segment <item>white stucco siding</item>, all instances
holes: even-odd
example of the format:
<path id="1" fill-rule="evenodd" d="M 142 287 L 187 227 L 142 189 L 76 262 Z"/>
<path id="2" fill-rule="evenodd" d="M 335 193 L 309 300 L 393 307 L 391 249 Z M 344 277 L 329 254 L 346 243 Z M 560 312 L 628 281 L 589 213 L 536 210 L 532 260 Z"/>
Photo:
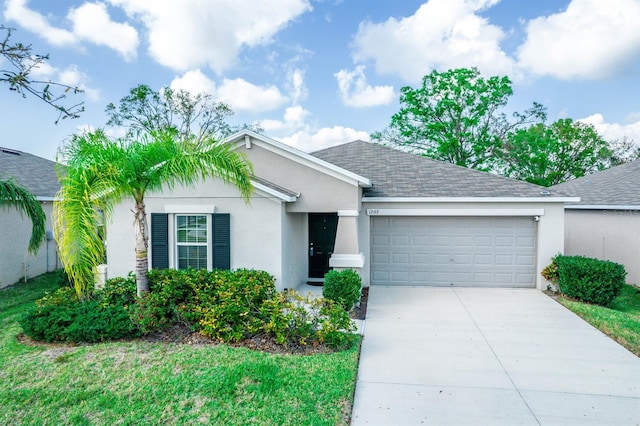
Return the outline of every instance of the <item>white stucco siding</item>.
<path id="1" fill-rule="evenodd" d="M 335 212 L 339 210 L 357 210 L 359 206 L 360 189 L 357 182 L 347 182 L 329 174 L 280 155 L 254 144 L 251 149 L 239 148 L 239 150 L 245 153 L 254 166 L 255 175 L 290 190 L 300 194 L 297 201 L 286 206 L 287 212 Z"/>
<path id="2" fill-rule="evenodd" d="M 231 269 L 248 268 L 265 270 L 275 276 L 278 286 L 282 281 L 282 206 L 280 200 L 255 193 L 248 205 L 240 196 L 236 188 L 216 180 L 198 184 L 193 188 L 178 187 L 158 193 L 148 194 L 145 198 L 146 213 L 200 213 L 204 211 L 212 213 L 230 213 Z M 112 219 L 107 226 L 107 243 L 108 277 L 124 276 L 134 269 L 134 256 L 135 240 L 133 224 L 133 201 L 127 201 L 116 208 Z"/>
<path id="3" fill-rule="evenodd" d="M 18 211 L 13 208 L 0 208 L 0 227 L 2 234 L 0 241 L 0 288 L 11 285 L 24 278 L 32 278 L 43 273 L 55 270 L 61 267 L 57 254 L 57 247 L 54 240 L 44 240 L 37 254 L 33 255 L 28 252 L 28 245 L 32 229 L 32 222 L 25 216 L 21 216 Z M 52 208 L 52 202 L 43 202 L 42 206 L 47 218 L 46 230 L 51 232 L 52 228 L 51 216 Z"/>
<path id="4" fill-rule="evenodd" d="M 371 241 L 369 240 L 371 231 L 371 217 L 377 215 L 385 215 L 392 216 L 397 215 L 418 216 L 429 215 L 452 216 L 529 216 L 533 221 L 535 216 L 540 216 L 536 226 L 536 287 L 541 290 L 546 289 L 548 283 L 539 274 L 550 262 L 552 257 L 564 251 L 564 211 L 562 203 L 548 202 L 466 202 L 417 202 L 389 203 L 367 202 L 363 203 L 363 212 L 360 217 L 360 231 L 361 247 L 365 254 L 365 266 L 362 272 L 363 281 L 368 285 L 370 281 L 371 255 Z"/>
<path id="5" fill-rule="evenodd" d="M 308 274 L 308 216 L 304 213 L 287 213 L 283 211 L 282 220 L 282 266 L 283 276 L 281 285 L 278 289 L 291 288 L 295 288 L 306 282 Z"/>
<path id="6" fill-rule="evenodd" d="M 640 281 L 640 240 L 637 235 L 640 228 L 640 211 L 628 210 L 580 210 L 566 209 L 565 214 L 565 231 L 566 245 L 565 250 L 567 255 L 580 255 L 605 260 L 609 260 L 624 265 L 627 272 L 627 282 L 638 285 Z"/>

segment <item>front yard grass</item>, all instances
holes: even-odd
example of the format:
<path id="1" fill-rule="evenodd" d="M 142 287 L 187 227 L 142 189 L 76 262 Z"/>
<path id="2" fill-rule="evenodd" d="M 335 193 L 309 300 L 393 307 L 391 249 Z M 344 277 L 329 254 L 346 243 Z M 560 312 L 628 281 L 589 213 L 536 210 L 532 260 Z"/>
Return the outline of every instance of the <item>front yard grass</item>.
<path id="1" fill-rule="evenodd" d="M 585 303 L 569 299 L 562 296 L 558 298 L 559 302 L 597 328 L 612 338 L 638 356 L 640 356 L 640 289 L 636 287 L 628 285 L 624 285 L 619 294 L 608 307 L 604 307 Z"/>
<path id="2" fill-rule="evenodd" d="M 19 342 L 17 335 L 22 331 L 16 320 L 35 300 L 56 287 L 53 274 L 47 274 L 25 284 L 19 284 L 0 292 L 0 420 L 0 424 L 176 424 L 275 425 L 294 424 L 325 425 L 348 424 L 355 385 L 358 359 L 358 344 L 346 351 L 329 354 L 304 355 L 277 355 L 221 345 L 192 345 L 153 343 L 136 341 L 74 346 L 68 345 L 27 345 Z"/>

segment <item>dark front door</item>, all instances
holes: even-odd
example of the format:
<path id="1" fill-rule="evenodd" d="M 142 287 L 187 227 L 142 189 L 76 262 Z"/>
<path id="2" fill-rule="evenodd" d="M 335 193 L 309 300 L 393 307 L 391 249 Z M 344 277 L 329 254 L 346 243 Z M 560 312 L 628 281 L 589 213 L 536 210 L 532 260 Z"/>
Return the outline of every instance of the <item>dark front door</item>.
<path id="1" fill-rule="evenodd" d="M 323 278 L 325 274 L 329 271 L 329 259 L 334 250 L 338 218 L 336 213 L 321 214 L 319 213 L 311 213 L 308 215 L 309 229 L 309 278 Z"/>

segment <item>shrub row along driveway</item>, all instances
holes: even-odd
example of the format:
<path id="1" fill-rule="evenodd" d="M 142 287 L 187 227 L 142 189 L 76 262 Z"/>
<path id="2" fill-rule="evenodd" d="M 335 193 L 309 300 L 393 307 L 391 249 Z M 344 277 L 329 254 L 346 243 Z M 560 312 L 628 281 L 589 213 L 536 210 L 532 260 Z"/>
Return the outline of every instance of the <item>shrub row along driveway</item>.
<path id="1" fill-rule="evenodd" d="M 370 289 L 366 322 L 352 420 L 353 425 L 372 424 L 509 424 L 640 424 L 640 359 L 544 294 L 534 289 L 497 289 L 390 287 L 375 286 Z"/>

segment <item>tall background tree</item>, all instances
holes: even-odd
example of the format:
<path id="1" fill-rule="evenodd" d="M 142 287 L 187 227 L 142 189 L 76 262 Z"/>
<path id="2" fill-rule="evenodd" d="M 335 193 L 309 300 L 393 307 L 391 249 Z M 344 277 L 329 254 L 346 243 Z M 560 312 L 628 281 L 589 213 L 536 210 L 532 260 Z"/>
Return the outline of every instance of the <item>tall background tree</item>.
<path id="1" fill-rule="evenodd" d="M 179 138 L 192 138 L 197 144 L 201 140 L 211 138 L 222 139 L 240 128 L 247 128 L 257 131 L 261 131 L 260 127 L 256 125 L 231 126 L 228 121 L 233 115 L 232 108 L 223 102 L 216 102 L 211 95 L 206 93 L 192 94 L 185 90 L 174 90 L 168 87 L 157 92 L 146 85 L 142 84 L 131 89 L 128 95 L 122 98 L 117 106 L 112 103 L 107 104 L 106 112 L 108 117 L 107 126 L 121 126 L 127 128 L 127 137 L 134 138 L 160 130 L 173 130 Z"/>
<path id="2" fill-rule="evenodd" d="M 540 123 L 525 129 L 520 129 L 509 134 L 503 151 L 504 167 L 503 174 L 510 177 L 544 186 L 550 186 L 586 175 L 609 166 L 612 154 L 608 144 L 597 132 L 593 126 L 568 119 L 560 119 L 550 125 Z"/>
<path id="3" fill-rule="evenodd" d="M 530 109 L 507 116 L 504 110 L 512 93 L 511 81 L 505 76 L 493 76 L 485 79 L 476 68 L 462 68 L 442 72 L 434 71 L 424 76 L 420 88 L 406 86 L 401 89 L 400 110 L 392 116 L 389 128 L 371 135 L 373 140 L 406 151 L 462 166 L 496 173 L 547 186 L 578 177 L 640 157 L 640 148 L 628 139 L 606 142 L 591 125 L 563 118 L 549 125 L 545 124 L 547 109 L 535 101 Z"/>
<path id="4" fill-rule="evenodd" d="M 104 248 L 99 233 L 101 221 L 100 209 L 108 220 L 116 205 L 130 198 L 135 202 L 134 213 L 135 252 L 135 269 L 138 297 L 149 290 L 147 275 L 148 265 L 148 226 L 144 201 L 146 194 L 173 187 L 177 184 L 191 186 L 199 181 L 212 177 L 237 186 L 242 196 L 248 201 L 252 188 L 250 180 L 252 168 L 244 155 L 235 151 L 231 145 L 219 142 L 212 138 L 200 138 L 197 144 L 192 137 L 177 141 L 174 128 L 141 136 L 140 139 L 110 139 L 101 130 L 72 137 L 59 154 L 67 165 L 66 174 L 62 180 L 62 188 L 54 207 L 55 228 L 62 262 L 79 296 L 86 295 L 93 287 L 97 265 L 104 260 Z"/>
<path id="5" fill-rule="evenodd" d="M 17 209 L 20 214 L 25 214 L 32 221 L 32 230 L 28 248 L 29 252 L 36 254 L 39 248 L 45 239 L 46 233 L 45 227 L 46 225 L 46 216 L 39 202 L 31 192 L 11 179 L 6 180 L 0 180 L 0 206 L 5 208 L 10 207 Z"/>
<path id="6" fill-rule="evenodd" d="M 49 56 L 33 53 L 31 45 L 27 45 L 12 40 L 13 29 L 0 24 L 0 59 L 4 57 L 4 61 L 0 60 L 0 82 L 8 83 L 9 89 L 25 97 L 30 94 L 43 101 L 57 110 L 59 114 L 56 123 L 61 119 L 72 118 L 77 118 L 84 109 L 83 102 L 73 104 L 66 102 L 67 95 L 82 93 L 80 88 L 49 80 L 41 80 L 33 77 L 34 72 L 49 60 Z"/>
<path id="7" fill-rule="evenodd" d="M 404 150 L 461 166 L 482 170 L 491 170 L 507 134 L 514 129 L 533 122 L 542 122 L 546 117 L 544 108 L 539 104 L 535 104 L 523 113 L 514 113 L 510 119 L 503 111 L 512 92 L 511 82 L 507 76 L 501 77 L 496 76 L 485 79 L 476 68 L 468 69 L 462 68 L 442 72 L 434 71 L 423 77 L 422 86 L 418 88 L 407 86 L 401 88 L 400 104 L 402 109 L 392 116 L 390 126 L 383 131 L 372 134 L 373 140 L 398 147 Z"/>

